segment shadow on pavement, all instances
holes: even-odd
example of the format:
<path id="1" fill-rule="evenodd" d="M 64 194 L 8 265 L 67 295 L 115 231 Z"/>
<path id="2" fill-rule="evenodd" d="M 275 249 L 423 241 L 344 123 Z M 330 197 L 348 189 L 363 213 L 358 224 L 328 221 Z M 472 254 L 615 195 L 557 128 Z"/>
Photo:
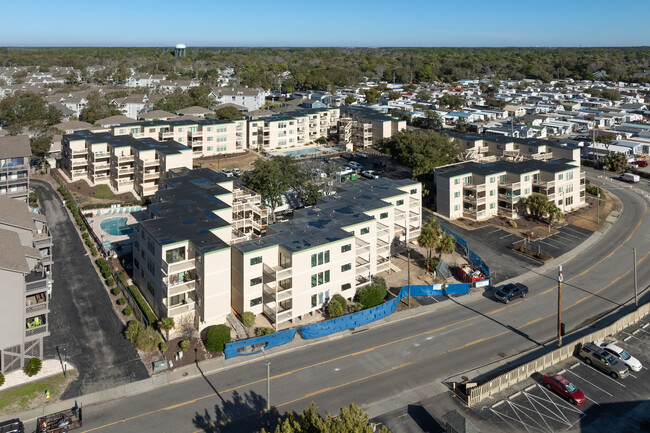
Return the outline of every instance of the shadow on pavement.
<path id="1" fill-rule="evenodd" d="M 445 432 L 444 428 L 440 425 L 422 405 L 408 405 L 407 409 L 407 413 L 423 432 L 430 433 L 441 433 Z"/>
<path id="2" fill-rule="evenodd" d="M 196 412 L 192 420 L 195 427 L 209 433 L 226 433 L 249 432 L 260 431 L 263 427 L 268 431 L 273 431 L 280 415 L 276 408 L 271 408 L 271 413 L 267 415 L 266 408 L 266 399 L 260 395 L 252 391 L 246 394 L 240 394 L 234 390 L 231 400 L 222 400 L 220 404 L 215 406 L 214 413 L 209 413 L 207 408 L 203 414 Z"/>

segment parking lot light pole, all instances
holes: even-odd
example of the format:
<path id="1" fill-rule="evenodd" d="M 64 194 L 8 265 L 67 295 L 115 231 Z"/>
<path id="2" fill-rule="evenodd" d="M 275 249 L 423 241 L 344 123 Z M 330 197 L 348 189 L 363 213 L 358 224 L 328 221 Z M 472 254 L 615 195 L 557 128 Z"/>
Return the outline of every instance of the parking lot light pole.
<path id="1" fill-rule="evenodd" d="M 558 265 L 558 274 L 557 278 L 558 284 L 558 300 L 557 323 L 557 328 L 558 340 L 557 342 L 559 348 L 562 344 L 561 325 L 561 291 L 563 279 L 562 269 L 562 265 Z"/>
<path id="2" fill-rule="evenodd" d="M 639 309 L 638 308 L 638 301 L 637 280 L 637 259 L 636 248 L 633 248 L 634 266 L 634 296 L 635 308 Z"/>

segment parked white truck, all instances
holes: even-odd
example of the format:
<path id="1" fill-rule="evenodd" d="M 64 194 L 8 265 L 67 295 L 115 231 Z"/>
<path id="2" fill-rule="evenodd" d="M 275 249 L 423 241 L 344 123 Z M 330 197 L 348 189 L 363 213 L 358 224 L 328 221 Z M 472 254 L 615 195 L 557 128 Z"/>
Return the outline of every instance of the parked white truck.
<path id="1" fill-rule="evenodd" d="M 624 173 L 621 177 L 622 180 L 631 183 L 635 183 L 640 181 L 640 176 L 636 174 L 630 173 Z"/>

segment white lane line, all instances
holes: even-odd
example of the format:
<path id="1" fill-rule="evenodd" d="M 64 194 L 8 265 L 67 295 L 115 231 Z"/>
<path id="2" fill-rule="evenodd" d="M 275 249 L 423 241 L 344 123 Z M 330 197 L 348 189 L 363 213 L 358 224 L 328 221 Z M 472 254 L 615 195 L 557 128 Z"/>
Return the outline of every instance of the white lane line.
<path id="1" fill-rule="evenodd" d="M 592 399 L 586 396 L 585 397 L 585 398 L 598 406 L 599 406 L 601 405 Z"/>
<path id="2" fill-rule="evenodd" d="M 629 375 L 634 378 L 637 379 L 636 375 L 635 377 L 631 372 Z"/>
<path id="3" fill-rule="evenodd" d="M 515 236 L 514 234 L 510 233 L 508 233 L 508 234 L 499 238 L 499 239 L 503 239 L 507 238 L 511 236 Z"/>
<path id="4" fill-rule="evenodd" d="M 569 373 L 570 373 L 578 377 L 586 382 L 590 384 L 594 387 L 598 389 L 611 397 L 612 396 L 614 396 L 605 390 L 599 387 L 588 380 L 570 370 L 566 372 Z"/>

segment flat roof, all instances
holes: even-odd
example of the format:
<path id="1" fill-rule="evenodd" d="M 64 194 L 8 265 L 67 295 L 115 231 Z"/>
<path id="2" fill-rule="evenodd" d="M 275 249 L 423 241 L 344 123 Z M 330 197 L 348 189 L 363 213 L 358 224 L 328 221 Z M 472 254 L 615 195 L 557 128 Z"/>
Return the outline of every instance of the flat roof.
<path id="1" fill-rule="evenodd" d="M 488 163 L 466 162 L 449 166 L 437 168 L 435 170 L 436 175 L 445 178 L 450 178 L 463 175 L 474 174 L 483 176 L 487 176 L 503 172 L 517 174 L 523 174 L 538 171 L 553 173 L 563 172 L 578 167 L 570 159 L 558 159 L 546 162 L 538 160 L 526 160 L 518 162 L 501 160 Z"/>
<path id="2" fill-rule="evenodd" d="M 92 132 L 88 130 L 81 130 L 74 133 L 63 135 L 69 140 L 83 140 L 90 144 L 106 143 L 114 148 L 125 147 L 132 147 L 138 151 L 156 150 L 163 154 L 177 154 L 185 150 L 190 150 L 190 148 L 178 142 L 172 140 L 162 141 L 158 141 L 154 139 L 146 137 L 137 139 L 130 135 L 114 135 L 109 132 Z"/>

